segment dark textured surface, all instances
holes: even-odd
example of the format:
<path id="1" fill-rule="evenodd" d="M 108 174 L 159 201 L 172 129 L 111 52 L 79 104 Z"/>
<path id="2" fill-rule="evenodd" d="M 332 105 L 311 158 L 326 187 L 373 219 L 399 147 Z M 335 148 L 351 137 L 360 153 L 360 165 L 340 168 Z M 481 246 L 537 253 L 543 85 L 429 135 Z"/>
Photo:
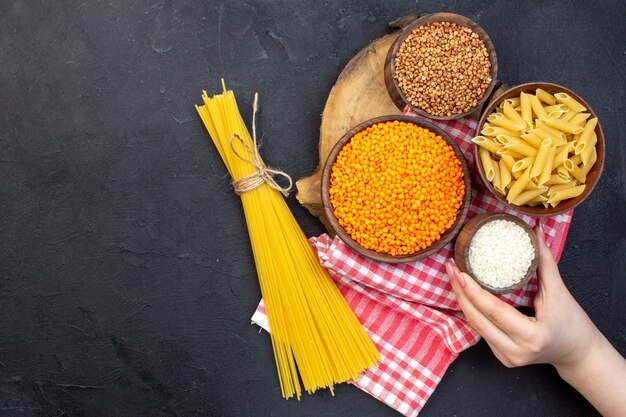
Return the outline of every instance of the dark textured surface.
<path id="1" fill-rule="evenodd" d="M 480 22 L 495 43 L 504 81 L 513 84 L 535 80 L 554 81 L 576 90 L 598 112 L 607 140 L 606 171 L 592 197 L 576 211 L 560 268 L 570 290 L 609 339 L 626 354 L 626 271 L 625 102 L 626 45 L 625 2 L 518 2 L 348 1 L 306 2 L 92 1 L 6 1 L 0 2 L 0 280 L 0 416 L 351 416 L 400 415 L 352 386 L 340 386 L 334 399 L 326 391 L 294 402 L 281 400 L 268 336 L 250 324 L 250 317 L 260 296 L 240 202 L 230 188 L 225 169 L 193 110 L 202 88 L 217 92 L 221 75 L 236 91 L 247 119 L 253 91 L 259 91 L 262 109 L 259 120 L 265 160 L 299 178 L 316 168 L 319 122 L 325 99 L 340 70 L 359 49 L 386 32 L 386 21 L 413 11 L 456 11 Z M 543 365 L 510 370 L 499 364 L 483 342 L 459 356 L 426 406 L 422 416 L 587 416 L 595 413 L 586 401 L 560 380 L 554 370 Z M 322 226 L 291 197 L 289 203 L 308 236 L 322 232 Z"/>

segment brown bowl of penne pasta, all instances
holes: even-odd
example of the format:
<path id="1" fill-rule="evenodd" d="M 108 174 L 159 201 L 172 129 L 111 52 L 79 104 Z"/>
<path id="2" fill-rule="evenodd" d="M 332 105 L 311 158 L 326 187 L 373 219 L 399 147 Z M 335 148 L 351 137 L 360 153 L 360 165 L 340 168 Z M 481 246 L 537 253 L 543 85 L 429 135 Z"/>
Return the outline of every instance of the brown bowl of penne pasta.
<path id="1" fill-rule="evenodd" d="M 521 212 L 534 216 L 550 216 L 566 212 L 583 202 L 595 187 L 603 170 L 605 155 L 605 145 L 603 133 L 596 114 L 584 100 L 571 90 L 556 84 L 537 82 L 523 84 L 509 89 L 494 99 L 485 109 L 478 125 L 474 145 L 473 154 L 479 176 L 487 188 L 502 202 Z"/>

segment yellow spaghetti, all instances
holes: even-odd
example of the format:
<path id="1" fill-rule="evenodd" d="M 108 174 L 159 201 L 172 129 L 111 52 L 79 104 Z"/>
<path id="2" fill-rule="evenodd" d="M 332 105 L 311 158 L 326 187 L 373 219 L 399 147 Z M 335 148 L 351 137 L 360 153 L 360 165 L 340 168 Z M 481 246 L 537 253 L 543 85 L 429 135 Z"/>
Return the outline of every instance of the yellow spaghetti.
<path id="1" fill-rule="evenodd" d="M 329 388 L 332 394 L 334 384 L 356 379 L 361 372 L 377 363 L 380 355 L 315 254 L 312 247 L 290 211 L 276 184 L 272 188 L 265 180 L 254 185 L 240 194 L 246 219 L 262 294 L 268 318 L 272 343 L 282 395 L 286 398 L 301 396 L 301 382 L 307 392 L 312 393 L 319 388 Z M 263 162 L 241 116 L 232 90 L 226 90 L 223 80 L 223 93 L 209 98 L 205 90 L 202 96 L 203 104 L 196 108 L 227 168 L 234 182 L 243 178 L 255 177 L 260 171 L 253 161 Z"/>

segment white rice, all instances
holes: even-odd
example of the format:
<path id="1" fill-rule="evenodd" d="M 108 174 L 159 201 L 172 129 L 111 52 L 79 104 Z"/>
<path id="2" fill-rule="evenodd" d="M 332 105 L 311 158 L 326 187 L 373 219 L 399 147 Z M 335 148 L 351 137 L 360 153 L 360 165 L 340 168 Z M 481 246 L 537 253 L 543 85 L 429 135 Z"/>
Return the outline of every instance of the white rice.
<path id="1" fill-rule="evenodd" d="M 479 228 L 472 239 L 469 246 L 468 265 L 475 278 L 494 288 L 504 288 L 514 285 L 523 279 L 532 263 L 535 253 L 530 238 L 525 230 L 517 224 L 508 220 L 495 220 L 486 223 Z"/>

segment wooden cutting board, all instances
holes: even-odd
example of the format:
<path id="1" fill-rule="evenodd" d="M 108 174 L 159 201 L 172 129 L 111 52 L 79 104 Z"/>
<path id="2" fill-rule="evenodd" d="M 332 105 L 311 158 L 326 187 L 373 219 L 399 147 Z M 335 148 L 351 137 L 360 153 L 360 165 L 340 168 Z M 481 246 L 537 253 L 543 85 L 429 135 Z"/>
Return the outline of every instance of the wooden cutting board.
<path id="1" fill-rule="evenodd" d="M 400 29 L 418 17 L 416 14 L 394 20 L 388 24 L 395 31 L 375 40 L 359 52 L 344 68 L 330 92 L 322 114 L 319 148 L 319 166 L 310 176 L 302 178 L 296 182 L 298 201 L 314 215 L 319 218 L 329 232 L 334 233 L 324 212 L 321 195 L 321 175 L 326 159 L 332 148 L 346 132 L 358 124 L 372 118 L 380 116 L 402 114 L 401 110 L 394 104 L 387 91 L 384 78 L 384 63 L 389 49 L 400 34 Z M 479 119 L 480 112 L 469 116 Z M 493 96 L 498 95 L 501 89 L 495 89 Z"/>

